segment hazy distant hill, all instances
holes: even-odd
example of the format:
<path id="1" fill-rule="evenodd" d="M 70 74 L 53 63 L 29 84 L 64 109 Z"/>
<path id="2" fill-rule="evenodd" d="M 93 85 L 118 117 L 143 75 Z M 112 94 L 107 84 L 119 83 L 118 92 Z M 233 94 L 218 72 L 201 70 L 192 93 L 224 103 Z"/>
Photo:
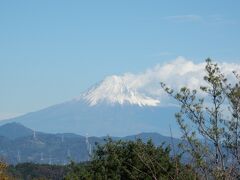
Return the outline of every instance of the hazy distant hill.
<path id="1" fill-rule="evenodd" d="M 8 163 L 14 164 L 22 162 L 34 162 L 39 163 L 60 164 L 64 164 L 69 162 L 69 160 L 79 161 L 85 161 L 89 159 L 89 144 L 93 149 L 96 142 L 100 143 L 104 143 L 104 137 L 91 137 L 87 138 L 83 136 L 69 133 L 57 134 L 48 134 L 39 132 L 35 132 L 35 136 L 31 129 L 25 127 L 17 123 L 12 124 L 7 124 L 0 127 L 0 156 L 5 159 Z M 138 138 L 143 139 L 141 140 L 146 141 L 151 138 L 156 145 L 158 145 L 165 141 L 167 145 L 172 142 L 170 137 L 166 137 L 161 135 L 157 133 L 142 133 L 140 134 L 131 136 L 123 137 L 114 137 L 114 139 L 130 140 L 134 140 Z M 14 132 L 15 129 L 19 132 L 14 134 L 14 138 L 11 137 L 10 132 Z M 178 139 L 173 139 L 174 144 L 178 143 Z M 87 144 L 86 140 L 90 142 Z M 5 132 L 9 131 L 9 133 Z"/>
<path id="2" fill-rule="evenodd" d="M 23 137 L 29 136 L 33 134 L 33 130 L 32 130 L 28 128 L 27 128 L 19 123 L 12 122 L 14 123 L 10 123 L 0 126 L 0 136 L 2 136 L 6 137 L 10 139 L 13 139 Z"/>

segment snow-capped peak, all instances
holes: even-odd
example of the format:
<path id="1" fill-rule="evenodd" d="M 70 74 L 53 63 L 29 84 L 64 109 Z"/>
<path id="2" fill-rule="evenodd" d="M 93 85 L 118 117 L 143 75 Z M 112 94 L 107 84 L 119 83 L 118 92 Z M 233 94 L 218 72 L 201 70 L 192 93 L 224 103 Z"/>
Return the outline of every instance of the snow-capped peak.
<path id="1" fill-rule="evenodd" d="M 135 89 L 129 87 L 122 76 L 115 76 L 110 76 L 105 78 L 101 83 L 93 87 L 88 91 L 87 92 L 82 94 L 78 99 L 78 100 L 82 99 L 87 102 L 90 106 L 92 106 L 96 105 L 101 102 L 105 102 L 109 104 L 129 104 L 141 106 L 157 106 L 160 102 L 160 101 L 147 96 L 139 92 Z"/>

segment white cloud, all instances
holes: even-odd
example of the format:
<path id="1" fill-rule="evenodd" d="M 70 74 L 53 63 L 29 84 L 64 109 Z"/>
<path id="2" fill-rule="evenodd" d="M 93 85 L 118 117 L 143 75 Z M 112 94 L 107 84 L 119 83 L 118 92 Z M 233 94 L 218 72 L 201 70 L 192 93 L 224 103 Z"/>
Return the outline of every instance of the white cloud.
<path id="1" fill-rule="evenodd" d="M 201 63 L 195 63 L 182 57 L 179 57 L 169 63 L 159 64 L 152 68 L 148 69 L 144 72 L 139 74 L 127 73 L 121 76 L 117 76 L 128 86 L 128 88 L 138 92 L 143 93 L 150 97 L 158 98 L 163 104 L 168 98 L 165 92 L 161 89 L 160 82 L 164 82 L 169 86 L 174 89 L 179 89 L 185 85 L 191 89 L 198 89 L 200 85 L 204 85 L 203 77 L 205 74 L 205 62 Z M 232 71 L 236 70 L 240 72 L 240 64 L 228 63 L 218 63 L 223 73 L 229 78 L 233 78 Z"/>

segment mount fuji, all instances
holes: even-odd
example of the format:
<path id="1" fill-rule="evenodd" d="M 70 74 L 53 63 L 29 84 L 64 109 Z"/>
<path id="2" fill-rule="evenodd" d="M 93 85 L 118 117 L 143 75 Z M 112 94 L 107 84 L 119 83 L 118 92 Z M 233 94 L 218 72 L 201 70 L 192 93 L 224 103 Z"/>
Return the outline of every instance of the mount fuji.
<path id="1" fill-rule="evenodd" d="M 178 91 L 181 87 L 186 86 L 192 89 L 196 89 L 205 84 L 203 80 L 205 73 L 205 63 L 199 63 L 197 64 L 182 57 L 178 57 L 175 61 L 161 65 L 157 65 L 139 74 L 127 73 L 119 76 L 115 75 L 106 77 L 104 80 L 82 93 L 77 97 L 71 100 L 34 112 L 29 113 L 15 118 L 1 121 L 0 125 L 10 122 L 18 122 L 34 130 L 49 133 L 76 133 L 82 135 L 88 134 L 91 136 L 124 136 L 132 134 L 137 134 L 143 132 L 156 132 L 168 136 L 170 135 L 170 125 L 174 136 L 180 135 L 178 126 L 176 124 L 174 115 L 178 108 L 175 102 L 171 100 L 161 88 L 159 82 L 166 82 L 168 86 Z M 219 66 L 228 79 L 234 79 L 232 71 L 237 70 L 240 72 L 240 65 L 232 63 L 219 63 Z"/>
<path id="2" fill-rule="evenodd" d="M 92 136 L 104 136 L 108 135 L 115 136 L 124 136 L 144 132 L 158 132 L 165 135 L 169 135 L 169 125 L 171 125 L 173 129 L 175 126 L 174 113 L 177 108 L 161 107 L 160 104 L 160 100 L 136 89 L 128 85 L 128 84 L 124 78 L 120 76 L 110 76 L 77 97 L 69 101 L 46 108 L 39 111 L 33 112 L 14 118 L 1 121 L 1 124 L 12 122 L 17 122 L 37 131 L 40 131 L 48 133 L 65 133 L 88 134 Z"/>

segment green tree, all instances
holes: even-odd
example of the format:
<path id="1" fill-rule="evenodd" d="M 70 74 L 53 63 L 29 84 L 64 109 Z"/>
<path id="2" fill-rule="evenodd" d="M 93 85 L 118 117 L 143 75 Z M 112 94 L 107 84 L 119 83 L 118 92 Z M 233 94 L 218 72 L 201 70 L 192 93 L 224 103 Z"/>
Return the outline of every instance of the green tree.
<path id="1" fill-rule="evenodd" d="M 144 144 L 141 140 L 131 141 L 112 141 L 111 139 L 107 139 L 105 145 L 98 145 L 94 154 L 92 158 L 92 161 L 85 165 L 81 166 L 75 164 L 71 164 L 71 171 L 65 179 L 96 179 L 113 180 L 128 179 L 137 180 L 168 179 L 197 179 L 191 168 L 191 167 L 180 164 L 180 157 L 172 158 L 170 156 L 170 148 L 162 146 L 157 147 L 150 141 Z"/>
<path id="2" fill-rule="evenodd" d="M 168 87 L 163 83 L 161 83 L 162 87 L 167 93 L 178 101 L 180 105 L 180 111 L 175 116 L 182 132 L 182 136 L 183 142 L 181 146 L 185 153 L 192 158 L 191 164 L 198 173 L 205 179 L 240 179 L 240 148 L 239 144 L 240 136 L 240 126 L 239 122 L 240 104 L 240 79 L 237 73 L 233 72 L 235 78 L 235 82 L 229 82 L 221 71 L 218 65 L 214 63 L 209 59 L 207 59 L 205 69 L 207 75 L 203 77 L 207 85 L 199 87 L 199 90 L 191 90 L 185 86 L 178 92 L 174 92 L 174 90 Z"/>

